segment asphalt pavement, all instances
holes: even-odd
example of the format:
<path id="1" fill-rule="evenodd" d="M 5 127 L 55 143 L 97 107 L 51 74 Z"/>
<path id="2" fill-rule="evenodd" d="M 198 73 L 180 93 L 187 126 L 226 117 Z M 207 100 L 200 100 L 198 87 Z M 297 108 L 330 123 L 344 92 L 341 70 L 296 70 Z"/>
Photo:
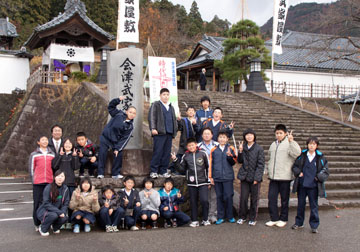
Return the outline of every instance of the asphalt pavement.
<path id="1" fill-rule="evenodd" d="M 319 233 L 313 235 L 308 224 L 309 211 L 307 208 L 305 228 L 300 230 L 290 230 L 291 226 L 294 222 L 296 213 L 293 209 L 290 212 L 288 225 L 283 228 L 274 227 L 270 228 L 265 226 L 265 222 L 269 220 L 266 211 L 259 214 L 256 226 L 251 227 L 246 224 L 241 225 L 227 223 L 196 228 L 186 227 L 140 231 L 134 231 L 122 230 L 118 233 L 107 233 L 96 227 L 89 233 L 74 234 L 69 230 L 62 230 L 60 234 L 56 235 L 50 232 L 50 237 L 41 237 L 39 233 L 35 232 L 32 219 L 32 185 L 22 180 L 14 179 L 0 179 L 0 252 L 15 251 L 49 251 L 53 252 L 58 251 L 99 251 L 103 252 L 110 251 L 142 251 L 146 252 L 155 251 L 204 251 L 208 252 L 215 251 L 333 251 L 360 251 L 360 209 L 358 208 L 320 210 L 320 222 Z"/>

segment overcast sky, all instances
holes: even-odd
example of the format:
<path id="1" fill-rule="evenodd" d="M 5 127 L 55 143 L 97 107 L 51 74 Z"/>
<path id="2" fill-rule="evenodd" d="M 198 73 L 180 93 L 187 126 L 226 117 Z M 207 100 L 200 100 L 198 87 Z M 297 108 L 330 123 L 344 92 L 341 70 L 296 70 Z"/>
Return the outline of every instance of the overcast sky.
<path id="1" fill-rule="evenodd" d="M 241 18 L 241 0 L 196 0 L 203 20 L 211 21 L 215 15 L 222 19 L 228 19 L 232 23 L 238 22 Z M 246 0 L 247 4 L 247 9 L 245 17 L 254 21 L 260 26 L 267 22 L 268 19 L 272 17 L 273 13 L 273 0 Z M 295 5 L 302 2 L 308 2 L 325 3 L 336 2 L 336 0 L 290 0 L 290 5 Z M 175 4 L 180 4 L 184 6 L 188 13 L 193 0 L 169 0 Z"/>

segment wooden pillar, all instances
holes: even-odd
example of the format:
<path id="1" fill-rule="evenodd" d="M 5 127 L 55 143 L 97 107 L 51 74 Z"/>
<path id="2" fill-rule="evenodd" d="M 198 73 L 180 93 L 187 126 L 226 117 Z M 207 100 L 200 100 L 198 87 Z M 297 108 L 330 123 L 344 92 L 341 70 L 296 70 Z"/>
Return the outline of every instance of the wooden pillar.
<path id="1" fill-rule="evenodd" d="M 189 71 L 187 71 L 186 74 L 186 90 L 190 89 L 189 88 Z"/>
<path id="2" fill-rule="evenodd" d="M 216 76 L 215 69 L 213 69 L 213 91 L 216 91 Z"/>

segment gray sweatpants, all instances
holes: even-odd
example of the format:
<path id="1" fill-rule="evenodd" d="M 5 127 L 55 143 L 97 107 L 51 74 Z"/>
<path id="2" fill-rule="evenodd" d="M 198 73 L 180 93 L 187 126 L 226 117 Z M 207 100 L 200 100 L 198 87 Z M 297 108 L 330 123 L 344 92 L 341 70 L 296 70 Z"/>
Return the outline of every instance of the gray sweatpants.
<path id="1" fill-rule="evenodd" d="M 217 216 L 217 209 L 216 196 L 215 187 L 213 184 L 209 190 L 208 198 L 209 204 L 209 218 L 214 217 L 216 218 Z"/>

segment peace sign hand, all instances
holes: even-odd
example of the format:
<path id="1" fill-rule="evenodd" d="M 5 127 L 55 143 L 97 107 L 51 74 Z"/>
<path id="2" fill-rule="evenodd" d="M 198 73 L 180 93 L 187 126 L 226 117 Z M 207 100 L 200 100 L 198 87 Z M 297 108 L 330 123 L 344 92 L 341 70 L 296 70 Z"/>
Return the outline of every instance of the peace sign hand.
<path id="1" fill-rule="evenodd" d="M 289 131 L 287 134 L 289 143 L 290 141 L 291 143 L 294 139 L 293 135 L 293 131 L 291 130 L 289 134 Z"/>
<path id="2" fill-rule="evenodd" d="M 63 147 L 61 147 L 60 150 L 59 154 L 62 155 L 66 154 L 65 153 L 63 149 Z"/>
<path id="3" fill-rule="evenodd" d="M 239 153 L 242 153 L 243 151 L 243 141 L 240 142 L 239 140 Z"/>
<path id="4" fill-rule="evenodd" d="M 235 123 L 236 122 L 232 121 L 229 126 L 230 129 L 233 129 L 235 124 Z"/>

